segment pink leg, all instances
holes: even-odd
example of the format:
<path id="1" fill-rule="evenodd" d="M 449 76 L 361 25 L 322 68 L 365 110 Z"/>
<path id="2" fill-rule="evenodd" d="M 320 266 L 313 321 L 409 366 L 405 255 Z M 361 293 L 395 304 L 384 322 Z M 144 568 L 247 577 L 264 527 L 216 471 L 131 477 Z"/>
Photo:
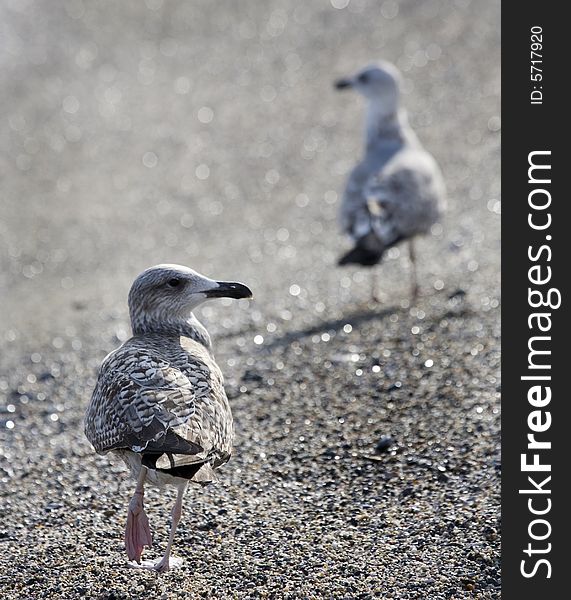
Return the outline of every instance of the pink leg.
<path id="1" fill-rule="evenodd" d="M 148 519 L 144 511 L 143 501 L 144 493 L 144 483 L 147 472 L 147 467 L 142 467 L 134 494 L 129 504 L 125 535 L 125 547 L 129 560 L 134 560 L 140 564 L 142 551 L 145 545 L 151 548 L 152 542 L 152 538 L 150 529 Z"/>
<path id="2" fill-rule="evenodd" d="M 159 562 L 155 564 L 154 569 L 161 573 L 168 571 L 170 567 L 169 563 L 170 555 L 174 539 L 176 529 L 181 517 L 183 496 L 186 488 L 186 485 L 179 487 L 176 501 L 171 513 L 171 525 L 167 547 L 164 556 Z"/>

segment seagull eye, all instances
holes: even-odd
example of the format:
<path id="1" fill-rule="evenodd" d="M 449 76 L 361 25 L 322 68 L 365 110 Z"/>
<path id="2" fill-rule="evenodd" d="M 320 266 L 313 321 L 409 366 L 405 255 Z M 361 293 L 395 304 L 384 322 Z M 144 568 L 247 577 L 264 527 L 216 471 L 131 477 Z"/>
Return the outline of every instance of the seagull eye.
<path id="1" fill-rule="evenodd" d="M 366 84 L 369 80 L 369 76 L 366 72 L 358 76 L 358 81 L 363 84 Z"/>
<path id="2" fill-rule="evenodd" d="M 179 286 L 181 282 L 181 280 L 177 278 L 172 278 L 168 280 L 167 285 L 172 288 L 175 288 Z"/>

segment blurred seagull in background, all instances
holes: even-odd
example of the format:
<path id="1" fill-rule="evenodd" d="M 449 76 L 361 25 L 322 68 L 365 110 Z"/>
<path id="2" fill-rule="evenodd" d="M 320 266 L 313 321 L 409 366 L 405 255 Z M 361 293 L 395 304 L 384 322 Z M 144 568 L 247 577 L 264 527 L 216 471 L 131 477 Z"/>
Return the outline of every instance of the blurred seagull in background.
<path id="1" fill-rule="evenodd" d="M 424 234 L 438 221 L 445 197 L 445 187 L 438 165 L 432 156 L 424 150 L 410 126 L 404 109 L 400 107 L 400 72 L 390 63 L 383 62 L 377 65 L 368 67 L 351 77 L 338 80 L 334 86 L 339 90 L 353 89 L 365 97 L 368 103 L 366 118 L 366 148 L 364 158 L 354 167 L 347 182 L 339 213 L 341 229 L 354 240 L 354 247 L 339 259 L 338 265 L 356 264 L 371 268 L 380 262 L 386 250 L 404 240 L 408 241 L 411 265 L 412 285 L 411 296 L 416 299 L 418 292 L 414 239 L 417 235 Z M 373 298 L 376 301 L 376 279 L 372 276 Z"/>
<path id="2" fill-rule="evenodd" d="M 129 292 L 129 306 L 133 337 L 104 359 L 85 418 L 85 434 L 98 453 L 114 452 L 124 460 L 137 484 L 128 508 L 125 542 L 128 558 L 140 564 L 143 548 L 153 543 L 143 503 L 145 482 L 157 486 L 172 485 L 178 489 L 177 499 L 171 514 L 172 520 L 168 543 L 163 558 L 155 564 L 142 564 L 163 573 L 171 567 L 170 556 L 176 528 L 181 516 L 183 496 L 189 481 L 204 485 L 216 479 L 214 470 L 228 461 L 232 452 L 233 426 L 231 410 L 224 390 L 222 374 L 212 355 L 209 333 L 190 311 L 210 298 L 252 298 L 250 288 L 240 283 L 214 281 L 186 267 L 175 265 L 159 265 L 148 269 L 137 277 Z"/>

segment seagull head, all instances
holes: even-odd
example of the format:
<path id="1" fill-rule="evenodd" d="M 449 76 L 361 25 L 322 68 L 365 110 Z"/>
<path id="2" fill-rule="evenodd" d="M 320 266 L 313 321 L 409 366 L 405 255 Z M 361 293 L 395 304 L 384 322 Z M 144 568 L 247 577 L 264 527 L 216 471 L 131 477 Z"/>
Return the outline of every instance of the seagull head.
<path id="1" fill-rule="evenodd" d="M 399 89 L 401 76 L 397 68 L 391 64 L 384 61 L 379 64 L 368 66 L 352 76 L 337 80 L 334 85 L 337 90 L 342 90 L 353 89 L 365 97 L 371 102 L 376 104 L 386 113 L 396 112 L 399 100 Z"/>
<path id="2" fill-rule="evenodd" d="M 136 278 L 129 293 L 129 309 L 134 332 L 140 330 L 149 329 L 151 325 L 158 330 L 162 323 L 166 324 L 187 320 L 193 309 L 207 300 L 222 297 L 239 299 L 252 297 L 252 291 L 242 283 L 213 280 L 187 267 L 173 264 L 162 264 L 146 269 Z"/>

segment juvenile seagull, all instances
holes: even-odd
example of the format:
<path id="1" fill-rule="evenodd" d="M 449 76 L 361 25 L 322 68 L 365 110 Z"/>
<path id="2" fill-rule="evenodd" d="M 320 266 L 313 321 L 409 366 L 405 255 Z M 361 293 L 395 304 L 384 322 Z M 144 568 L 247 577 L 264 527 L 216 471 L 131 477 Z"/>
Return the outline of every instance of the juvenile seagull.
<path id="1" fill-rule="evenodd" d="M 357 264 L 371 268 L 380 262 L 386 249 L 402 241 L 408 240 L 412 275 L 412 297 L 416 297 L 418 293 L 415 252 L 413 242 L 415 236 L 427 233 L 438 220 L 445 193 L 443 180 L 439 168 L 432 156 L 424 150 L 408 123 L 405 110 L 400 107 L 400 73 L 393 65 L 385 62 L 375 66 L 369 66 L 352 77 L 339 80 L 334 85 L 339 90 L 354 89 L 368 100 L 366 120 L 366 147 L 364 157 L 352 171 L 349 177 L 341 204 L 339 217 L 342 230 L 350 235 L 356 246 L 338 260 L 339 265 Z M 373 277 L 373 300 L 376 285 Z"/>
<path id="2" fill-rule="evenodd" d="M 217 479 L 213 471 L 228 461 L 232 452 L 233 426 L 231 411 L 223 386 L 222 374 L 212 355 L 209 334 L 191 311 L 204 301 L 213 298 L 252 298 L 250 288 L 240 283 L 214 281 L 184 266 L 163 264 L 149 268 L 138 276 L 131 287 L 128 300 L 133 337 L 104 359 L 85 418 L 85 435 L 99 454 L 114 451 L 126 463 L 137 482 L 134 494 L 129 504 L 125 536 L 125 545 L 128 558 L 140 564 L 143 546 L 151 546 L 152 538 L 143 503 L 145 482 L 156 486 L 173 485 L 178 489 L 177 499 L 171 513 L 172 519 L 168 543 L 163 558 L 152 567 L 159 572 L 167 571 L 176 528 L 181 516 L 183 495 L 189 481 L 203 485 Z"/>

